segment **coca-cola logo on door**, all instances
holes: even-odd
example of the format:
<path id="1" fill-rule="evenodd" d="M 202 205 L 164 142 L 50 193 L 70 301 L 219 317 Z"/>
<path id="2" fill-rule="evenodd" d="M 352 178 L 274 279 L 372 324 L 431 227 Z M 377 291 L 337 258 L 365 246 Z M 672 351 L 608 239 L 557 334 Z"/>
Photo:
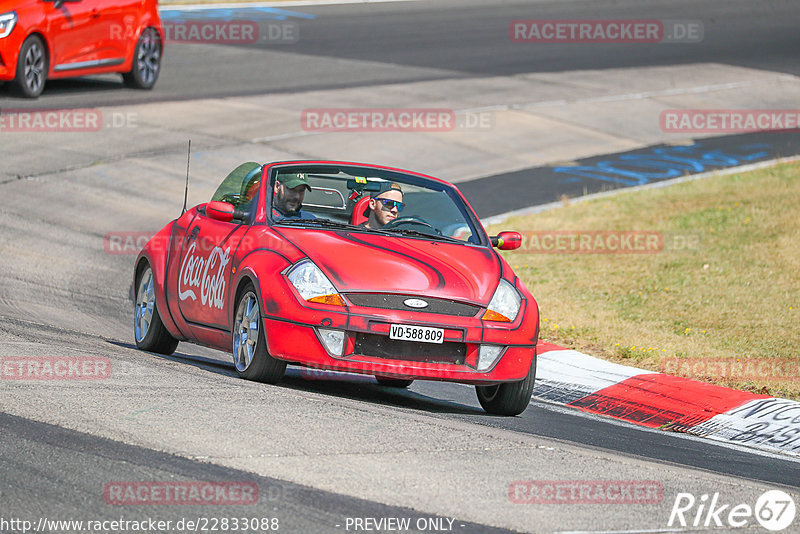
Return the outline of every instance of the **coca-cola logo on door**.
<path id="1" fill-rule="evenodd" d="M 224 270 L 230 259 L 230 247 L 224 250 L 215 246 L 207 257 L 195 254 L 196 246 L 196 241 L 189 248 L 183 262 L 179 277 L 178 297 L 182 300 L 190 299 L 196 302 L 197 296 L 194 290 L 199 290 L 202 305 L 212 306 L 222 310 L 224 303 L 223 297 L 225 288 Z"/>

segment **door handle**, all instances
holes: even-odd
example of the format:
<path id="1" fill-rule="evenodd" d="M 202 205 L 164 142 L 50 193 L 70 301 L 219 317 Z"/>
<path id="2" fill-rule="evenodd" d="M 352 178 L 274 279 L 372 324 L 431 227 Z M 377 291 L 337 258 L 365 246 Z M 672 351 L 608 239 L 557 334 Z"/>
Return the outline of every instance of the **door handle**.
<path id="1" fill-rule="evenodd" d="M 100 17 L 100 13 L 97 9 L 93 9 L 91 13 L 91 18 L 98 18 Z"/>
<path id="2" fill-rule="evenodd" d="M 194 240 L 197 236 L 199 234 L 200 228 L 199 226 L 195 226 L 191 231 L 188 237 L 188 241 Z"/>

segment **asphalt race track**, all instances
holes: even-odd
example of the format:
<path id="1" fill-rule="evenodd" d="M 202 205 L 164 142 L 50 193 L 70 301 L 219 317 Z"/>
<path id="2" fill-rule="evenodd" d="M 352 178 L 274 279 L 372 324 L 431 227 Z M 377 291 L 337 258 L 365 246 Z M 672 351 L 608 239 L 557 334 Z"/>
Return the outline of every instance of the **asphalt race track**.
<path id="1" fill-rule="evenodd" d="M 167 54 L 164 74 L 154 95 L 122 90 L 118 77 L 56 82 L 48 89 L 48 104 L 62 106 L 127 104 L 139 102 L 315 90 L 436 79 L 456 79 L 467 76 L 491 77 L 528 73 L 715 62 L 799 75 L 800 69 L 794 52 L 798 45 L 796 4 L 790 0 L 769 1 L 758 7 L 745 0 L 718 3 L 683 0 L 647 2 L 572 1 L 568 2 L 522 1 L 439 0 L 435 2 L 407 2 L 376 4 L 368 7 L 351 5 L 281 8 L 287 14 L 278 16 L 271 10 L 250 10 L 242 16 L 265 24 L 286 21 L 298 24 L 300 37 L 295 43 L 259 42 L 233 50 L 229 47 L 208 50 L 176 44 Z M 556 19 L 582 17 L 588 19 L 606 18 L 702 20 L 706 28 L 702 47 L 652 44 L 634 47 L 609 44 L 587 47 L 579 44 L 549 45 L 543 54 L 508 41 L 508 22 L 522 18 Z M 335 60 L 352 60 L 349 65 Z"/>
<path id="2" fill-rule="evenodd" d="M 598 178 L 599 163 L 649 158 L 652 154 L 724 152 L 727 164 L 707 164 L 705 171 L 800 154 L 800 136 L 795 132 L 671 136 L 658 129 L 658 111 L 666 107 L 788 109 L 800 102 L 800 5 L 795 1 L 536 1 L 423 0 L 393 2 L 264 7 L 214 12 L 164 11 L 164 21 L 182 17 L 256 21 L 263 27 L 286 24 L 300 31 L 296 40 L 235 45 L 168 43 L 161 78 L 152 93 L 124 89 L 115 75 L 51 82 L 37 101 L 16 99 L 0 86 L 0 118 L 7 109 L 102 109 L 105 121 L 125 117 L 130 123 L 89 132 L 0 132 L 0 358 L 50 356 L 108 358 L 112 376 L 96 381 L 0 381 L 0 532 L 88 532 L 75 527 L 53 526 L 50 520 L 171 520 L 166 532 L 200 531 L 227 517 L 258 521 L 248 532 L 610 532 L 723 531 L 712 524 L 668 525 L 678 494 L 719 495 L 721 504 L 753 506 L 766 490 L 781 489 L 800 503 L 800 461 L 793 457 L 758 452 L 679 434 L 641 428 L 536 400 L 520 417 L 486 416 L 468 386 L 416 381 L 407 391 L 381 387 L 370 377 L 327 375 L 292 368 L 280 386 L 268 386 L 237 379 L 228 355 L 183 342 L 170 358 L 138 351 L 133 343 L 131 287 L 133 252 L 109 249 L 108 234 L 148 235 L 180 213 L 188 137 L 194 140 L 189 204 L 206 201 L 224 174 L 243 161 L 315 157 L 365 160 L 429 172 L 458 183 L 482 218 L 588 193 L 660 181 L 644 167 Z M 701 21 L 703 42 L 668 44 L 516 44 L 508 39 L 511 20 L 530 19 L 647 19 Z M 481 132 L 463 128 L 451 133 L 330 134 L 303 131 L 296 112 L 307 107 L 452 107 L 460 117 L 489 112 L 492 126 Z M 661 498 L 647 503 L 530 504 L 514 500 L 514 483 L 532 481 L 651 482 L 662 488 Z M 108 489 L 129 483 L 166 484 L 177 481 L 207 481 L 258 488 L 255 503 L 126 506 L 113 502 Z M 746 532 L 765 532 L 752 517 Z M 97 532 L 135 531 L 105 526 Z M 800 518 L 784 532 L 798 532 Z"/>

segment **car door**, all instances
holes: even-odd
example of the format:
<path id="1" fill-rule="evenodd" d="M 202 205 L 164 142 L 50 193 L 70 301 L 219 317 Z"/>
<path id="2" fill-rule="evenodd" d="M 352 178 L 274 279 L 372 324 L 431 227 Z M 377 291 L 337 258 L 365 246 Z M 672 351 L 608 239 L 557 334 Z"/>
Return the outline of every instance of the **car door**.
<path id="1" fill-rule="evenodd" d="M 108 30 L 103 32 L 104 38 L 99 44 L 99 55 L 103 58 L 125 58 L 129 49 L 134 46 L 139 35 L 143 5 L 142 0 L 116 0 L 112 2 L 103 2 L 100 12 L 101 25 Z"/>
<path id="2" fill-rule="evenodd" d="M 215 220 L 201 212 L 188 227 L 179 258 L 179 267 L 177 271 L 177 290 L 178 306 L 181 314 L 187 323 L 229 331 L 231 313 L 228 293 L 231 276 L 232 258 L 248 227 L 244 224 Z"/>
<path id="3" fill-rule="evenodd" d="M 98 43 L 103 39 L 100 15 L 99 0 L 64 1 L 57 9 L 53 1 L 44 2 L 44 9 L 50 31 L 51 51 L 51 62 L 55 72 L 74 70 L 93 66 L 97 58 Z"/>

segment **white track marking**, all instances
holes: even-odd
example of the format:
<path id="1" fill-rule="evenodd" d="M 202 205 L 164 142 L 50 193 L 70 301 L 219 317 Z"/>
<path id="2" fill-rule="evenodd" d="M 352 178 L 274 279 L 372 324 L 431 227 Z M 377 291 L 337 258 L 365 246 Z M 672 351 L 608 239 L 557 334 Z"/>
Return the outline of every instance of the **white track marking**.
<path id="1" fill-rule="evenodd" d="M 540 409 L 545 409 L 552 412 L 590 419 L 630 429 L 634 428 L 640 432 L 655 433 L 663 436 L 666 432 L 658 429 L 636 425 L 629 422 L 611 417 L 575 409 L 556 402 L 540 399 L 533 396 L 531 404 Z M 719 441 L 684 433 L 670 433 L 678 439 L 693 441 L 717 446 L 728 449 L 764 457 L 788 461 L 800 464 L 800 458 L 789 454 L 754 448 L 723 441 Z"/>

